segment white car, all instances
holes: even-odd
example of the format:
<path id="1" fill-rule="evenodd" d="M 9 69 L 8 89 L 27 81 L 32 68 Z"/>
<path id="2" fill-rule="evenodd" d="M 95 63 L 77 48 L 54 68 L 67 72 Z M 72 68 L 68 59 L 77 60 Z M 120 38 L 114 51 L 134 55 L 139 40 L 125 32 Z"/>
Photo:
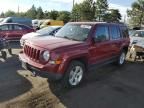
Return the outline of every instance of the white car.
<path id="1" fill-rule="evenodd" d="M 137 30 L 131 34 L 130 37 L 130 46 L 132 46 L 132 44 L 144 43 L 144 30 Z"/>
<path id="2" fill-rule="evenodd" d="M 37 19 L 33 20 L 32 21 L 32 25 L 34 29 L 37 29 L 39 26 L 39 20 Z"/>
<path id="3" fill-rule="evenodd" d="M 21 39 L 20 38 L 20 43 L 23 48 L 24 45 L 26 40 L 33 38 L 41 37 L 42 36 L 46 36 L 53 35 L 63 26 L 49 26 L 47 27 L 46 27 L 35 32 L 33 32 L 23 35 Z"/>

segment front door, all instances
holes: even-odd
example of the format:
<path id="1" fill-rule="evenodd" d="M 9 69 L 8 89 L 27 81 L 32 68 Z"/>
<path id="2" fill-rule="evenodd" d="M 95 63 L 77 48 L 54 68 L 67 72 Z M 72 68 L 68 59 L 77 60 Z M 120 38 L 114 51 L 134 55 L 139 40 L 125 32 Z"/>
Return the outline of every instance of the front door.
<path id="1" fill-rule="evenodd" d="M 8 24 L 3 24 L 5 25 L 1 25 L 0 28 L 0 37 L 2 37 L 8 39 L 8 40 L 11 39 L 12 35 L 12 26 Z"/>
<path id="2" fill-rule="evenodd" d="M 19 26 L 21 25 L 15 25 L 14 23 L 13 28 L 13 30 L 15 35 L 14 36 L 15 39 L 18 40 L 21 38 L 24 33 L 23 27 Z"/>

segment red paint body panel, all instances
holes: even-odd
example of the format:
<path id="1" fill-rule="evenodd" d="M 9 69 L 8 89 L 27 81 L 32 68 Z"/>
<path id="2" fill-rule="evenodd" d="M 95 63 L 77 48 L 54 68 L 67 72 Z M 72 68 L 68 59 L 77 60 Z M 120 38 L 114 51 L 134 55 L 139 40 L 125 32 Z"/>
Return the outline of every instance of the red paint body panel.
<path id="1" fill-rule="evenodd" d="M 89 23 L 87 22 L 86 24 L 90 24 L 93 25 L 86 41 L 83 42 L 79 41 L 75 41 L 62 38 L 52 37 L 47 37 L 31 39 L 32 40 L 27 41 L 24 47 L 24 52 L 19 54 L 20 59 L 25 62 L 41 70 L 41 71 L 45 71 L 50 72 L 64 74 L 67 69 L 68 66 L 71 61 L 77 59 L 82 59 L 85 61 L 86 65 L 87 66 L 99 63 L 107 60 L 117 56 L 118 57 L 120 53 L 123 48 L 128 48 L 129 44 L 129 37 L 125 38 L 122 38 L 118 40 L 110 40 L 102 42 L 95 42 L 93 41 L 93 37 L 95 33 L 95 29 L 97 25 L 101 24 L 104 25 L 109 23 Z M 50 53 L 50 60 L 46 63 L 42 62 L 38 57 L 36 61 L 35 59 L 36 58 L 31 55 L 28 54 L 34 52 L 34 55 L 37 54 L 36 51 L 37 53 L 36 49 L 40 51 L 40 53 L 39 58 L 43 51 L 48 50 Z M 58 57 L 62 61 L 60 65 L 53 64 L 53 65 L 48 62 L 50 61 L 54 61 L 58 59 Z M 81 24 L 80 22 L 78 23 L 75 24 Z M 82 25 L 83 24 L 85 24 L 83 21 Z M 25 47 L 26 45 L 29 47 Z"/>
<path id="2" fill-rule="evenodd" d="M 6 30 L 0 30 L 0 36 L 1 36 L 7 39 L 8 40 L 20 40 L 20 39 L 22 36 L 23 35 L 27 33 L 34 32 L 35 30 L 30 27 L 29 27 L 25 25 L 12 23 L 6 23 L 4 24 L 0 24 L 0 28 L 2 26 L 6 26 L 9 28 Z M 18 29 L 20 30 L 14 28 L 14 26 L 18 26 L 22 29 Z"/>

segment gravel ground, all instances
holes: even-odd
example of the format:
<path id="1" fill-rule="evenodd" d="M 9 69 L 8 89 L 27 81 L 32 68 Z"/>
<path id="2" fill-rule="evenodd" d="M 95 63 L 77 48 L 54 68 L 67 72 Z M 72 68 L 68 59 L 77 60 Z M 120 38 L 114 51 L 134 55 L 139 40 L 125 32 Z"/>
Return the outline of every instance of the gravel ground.
<path id="1" fill-rule="evenodd" d="M 0 58 L 0 108 L 144 108 L 144 62 L 139 61 L 133 62 L 129 60 L 124 66 L 120 67 L 113 65 L 107 65 L 102 68 L 91 71 L 90 74 L 87 74 L 87 77 L 83 83 L 79 87 L 72 89 L 68 89 L 60 88 L 59 85 L 48 81 L 47 79 L 38 77 L 33 77 L 30 72 L 22 69 L 19 61 L 17 56 L 20 50 L 16 47 L 13 51 L 14 55 L 12 56 L 9 55 L 8 60 L 4 61 Z"/>

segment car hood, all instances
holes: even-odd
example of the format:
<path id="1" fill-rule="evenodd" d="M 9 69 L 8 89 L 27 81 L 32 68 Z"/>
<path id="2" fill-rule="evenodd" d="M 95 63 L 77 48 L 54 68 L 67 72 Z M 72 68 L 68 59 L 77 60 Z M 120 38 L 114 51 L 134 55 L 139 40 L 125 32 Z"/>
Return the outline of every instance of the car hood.
<path id="1" fill-rule="evenodd" d="M 32 33 L 28 33 L 22 36 L 22 39 L 26 40 L 37 36 L 38 36 L 42 35 L 36 32 L 30 32 Z"/>
<path id="2" fill-rule="evenodd" d="M 132 43 L 134 41 L 140 42 L 144 42 L 144 38 L 142 37 L 130 37 L 130 42 Z"/>
<path id="3" fill-rule="evenodd" d="M 132 46 L 133 42 L 136 44 L 144 44 L 144 38 L 142 37 L 130 37 L 130 46 Z"/>
<path id="4" fill-rule="evenodd" d="M 51 36 L 47 37 L 41 37 L 29 39 L 27 42 L 29 44 L 36 45 L 36 46 L 50 50 L 52 50 L 63 47 L 67 47 L 77 45 L 84 43 L 84 42 L 79 41 L 75 41 L 62 38 L 55 37 Z"/>

